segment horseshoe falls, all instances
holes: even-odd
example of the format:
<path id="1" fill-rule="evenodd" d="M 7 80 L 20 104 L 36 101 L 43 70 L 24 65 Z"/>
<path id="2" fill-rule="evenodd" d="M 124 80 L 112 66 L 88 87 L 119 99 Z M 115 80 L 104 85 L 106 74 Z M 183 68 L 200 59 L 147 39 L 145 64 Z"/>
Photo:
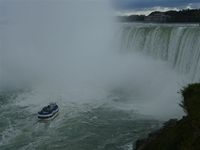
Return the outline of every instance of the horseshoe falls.
<path id="1" fill-rule="evenodd" d="M 0 150 L 131 150 L 133 144 L 137 139 L 145 137 L 148 133 L 159 128 L 166 119 L 183 117 L 184 113 L 179 106 L 182 96 L 178 93 L 185 84 L 199 81 L 200 31 L 199 27 L 191 25 L 131 24 L 121 24 L 113 22 L 113 13 L 109 3 L 104 0 L 100 2 L 83 0 L 51 1 L 16 0 L 1 2 L 4 12 L 0 30 L 0 56 L 0 145 Z M 51 102 L 56 102 L 60 109 L 59 115 L 53 120 L 45 122 L 38 121 L 37 112 Z"/>
<path id="2" fill-rule="evenodd" d="M 189 75 L 190 80 L 195 81 L 199 81 L 200 61 L 200 31 L 199 27 L 194 25 L 193 26 L 183 25 L 142 25 L 130 26 L 126 25 L 121 31 L 123 36 L 122 44 L 122 48 L 131 51 L 136 51 L 153 57 L 153 58 L 162 60 L 168 62 L 171 67 L 181 73 Z"/>

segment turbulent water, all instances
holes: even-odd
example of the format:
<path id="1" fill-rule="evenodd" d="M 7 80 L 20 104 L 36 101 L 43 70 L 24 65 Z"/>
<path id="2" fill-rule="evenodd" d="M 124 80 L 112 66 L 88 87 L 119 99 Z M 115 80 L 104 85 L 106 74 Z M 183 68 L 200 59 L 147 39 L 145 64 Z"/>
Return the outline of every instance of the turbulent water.
<path id="1" fill-rule="evenodd" d="M 75 103 L 67 103 L 67 105 L 60 105 L 61 110 L 59 116 L 53 120 L 49 122 L 38 122 L 36 118 L 36 112 L 30 112 L 30 106 L 23 107 L 16 106 L 16 97 L 12 96 L 5 100 L 7 101 L 1 104 L 1 113 L 0 117 L 1 119 L 0 123 L 1 125 L 0 132 L 1 130 L 0 146 L 1 150 L 18 149 L 22 150 L 31 149 L 36 149 L 40 150 L 47 149 L 51 150 L 58 149 L 64 149 L 77 150 L 100 149 L 98 150 L 106 149 L 110 150 L 123 149 L 132 149 L 132 144 L 137 138 L 145 136 L 149 131 L 156 129 L 160 125 L 159 121 L 149 119 L 145 117 L 135 113 L 131 111 L 122 111 L 114 109 L 106 104 L 103 105 L 85 104 L 81 106 Z M 57 104 L 61 104 L 59 100 Z"/>
<path id="2" fill-rule="evenodd" d="M 7 150 L 87 150 L 127 150 L 132 149 L 133 143 L 139 138 L 143 138 L 150 132 L 159 128 L 164 120 L 175 117 L 179 118 L 184 114 L 178 104 L 182 97 L 177 93 L 186 83 L 199 80 L 200 39 L 199 35 L 200 31 L 199 27 L 182 25 L 121 24 L 119 28 L 111 22 L 111 16 L 107 3 L 87 3 L 76 1 L 62 1 L 58 3 L 41 0 L 41 2 L 27 1 L 21 1 L 21 3 L 9 2 L 4 2 L 5 12 L 5 21 L 1 30 L 1 55 L 1 69 L 0 120 L 0 150 Z M 55 119 L 47 122 L 40 122 L 37 118 L 37 111 L 50 102 L 56 102 L 60 108 L 60 113 Z"/>
<path id="3" fill-rule="evenodd" d="M 70 86 L 65 86 L 66 90 L 54 88 L 46 90 L 42 87 L 26 91 L 5 92 L 1 94 L 0 135 L 0 149 L 4 150 L 15 149 L 23 150 L 30 149 L 59 149 L 82 150 L 94 149 L 123 150 L 131 149 L 134 141 L 145 136 L 150 132 L 160 127 L 163 120 L 173 117 L 184 115 L 178 105 L 181 98 L 177 92 L 185 83 L 185 75 L 190 74 L 190 77 L 186 76 L 189 81 L 198 76 L 199 50 L 198 34 L 200 31 L 198 27 L 186 27 L 163 25 L 154 25 L 150 26 L 138 24 L 128 25 L 124 25 L 117 34 L 121 36 L 121 49 L 115 59 L 118 61 L 116 65 L 111 64 L 112 70 L 112 74 L 107 73 L 115 79 L 107 78 L 113 82 L 101 88 L 93 83 L 85 84 L 86 80 L 77 82 L 83 82 L 81 86 L 73 82 L 68 82 Z M 38 122 L 37 117 L 37 112 L 44 105 L 52 101 L 56 101 L 60 107 L 60 113 L 58 117 L 49 122 Z"/>

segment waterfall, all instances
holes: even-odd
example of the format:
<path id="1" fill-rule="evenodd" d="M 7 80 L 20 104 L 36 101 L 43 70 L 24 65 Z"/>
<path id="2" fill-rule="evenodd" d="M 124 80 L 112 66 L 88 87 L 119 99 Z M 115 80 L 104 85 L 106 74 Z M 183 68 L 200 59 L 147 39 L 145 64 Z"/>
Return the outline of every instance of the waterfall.
<path id="1" fill-rule="evenodd" d="M 166 25 L 126 25 L 128 24 L 122 26 L 121 32 L 122 38 L 121 49 L 128 51 L 134 51 L 142 53 L 146 55 L 149 55 L 155 59 L 159 59 L 168 62 L 170 66 L 179 72 L 189 75 L 189 76 L 193 82 L 199 81 L 200 77 L 200 28 L 196 26 L 188 26 Z"/>

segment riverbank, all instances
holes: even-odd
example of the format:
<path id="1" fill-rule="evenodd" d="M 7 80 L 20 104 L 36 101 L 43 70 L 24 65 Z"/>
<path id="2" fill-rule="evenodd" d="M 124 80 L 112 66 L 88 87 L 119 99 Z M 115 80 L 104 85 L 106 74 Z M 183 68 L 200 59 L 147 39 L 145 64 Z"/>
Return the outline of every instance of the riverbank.
<path id="1" fill-rule="evenodd" d="M 169 121 L 164 124 L 163 128 L 148 135 L 148 138 L 139 140 L 136 142 L 136 146 L 135 150 L 199 150 L 200 148 L 200 110 L 199 112 L 200 104 L 200 84 L 192 84 L 182 90 L 181 93 L 183 97 L 183 101 L 180 105 L 184 110 L 186 112 L 186 116 L 185 116 L 180 120 L 173 119 Z"/>
<path id="2" fill-rule="evenodd" d="M 177 11 L 171 10 L 163 12 L 155 11 L 151 13 L 148 15 L 133 15 L 135 14 L 129 15 L 125 15 L 119 16 L 117 17 L 120 22 L 133 22 L 154 23 L 198 23 L 199 25 L 200 19 L 200 9 L 183 9 L 185 10 L 181 10 Z"/>

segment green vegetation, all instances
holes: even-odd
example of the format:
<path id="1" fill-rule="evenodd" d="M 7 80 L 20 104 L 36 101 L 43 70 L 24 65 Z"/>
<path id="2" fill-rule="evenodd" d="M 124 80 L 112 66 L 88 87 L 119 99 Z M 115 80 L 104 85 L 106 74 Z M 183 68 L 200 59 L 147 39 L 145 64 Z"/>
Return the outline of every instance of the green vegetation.
<path id="1" fill-rule="evenodd" d="M 181 105 L 185 111 L 187 115 L 180 120 L 179 121 L 175 120 L 171 120 L 166 123 L 165 124 L 163 128 L 158 131 L 151 133 L 147 139 L 139 140 L 136 143 L 136 150 L 200 150 L 200 97 L 200 84 L 192 84 L 182 90 L 181 93 L 183 97 L 183 100 Z"/>
<path id="2" fill-rule="evenodd" d="M 184 99 L 183 100 L 181 105 L 182 105 L 184 109 L 187 114 L 189 119 L 191 120 L 193 125 L 194 125 L 198 128 L 200 128 L 200 84 L 192 84 L 188 86 L 188 87 L 181 91 L 182 94 Z"/>
<path id="3" fill-rule="evenodd" d="M 119 15 L 118 20 L 122 22 L 152 22 L 169 23 L 200 23 L 200 9 L 185 9 L 187 10 L 174 11 L 170 10 L 172 11 L 161 12 L 157 11 L 153 12 L 147 16 L 143 15 L 138 15 L 120 16 Z"/>
<path id="4" fill-rule="evenodd" d="M 190 22 L 193 23 L 197 23 L 195 22 L 199 23 L 200 21 L 200 9 L 186 9 L 188 10 L 174 11 L 169 11 L 165 12 L 165 15 L 170 16 L 169 20 L 166 21 L 170 22 L 175 22 L 186 23 Z"/>
<path id="5" fill-rule="evenodd" d="M 118 16 L 117 19 L 118 21 L 123 22 L 136 22 L 134 21 L 140 22 L 144 21 L 146 16 L 144 15 L 131 15 L 129 16 Z"/>

